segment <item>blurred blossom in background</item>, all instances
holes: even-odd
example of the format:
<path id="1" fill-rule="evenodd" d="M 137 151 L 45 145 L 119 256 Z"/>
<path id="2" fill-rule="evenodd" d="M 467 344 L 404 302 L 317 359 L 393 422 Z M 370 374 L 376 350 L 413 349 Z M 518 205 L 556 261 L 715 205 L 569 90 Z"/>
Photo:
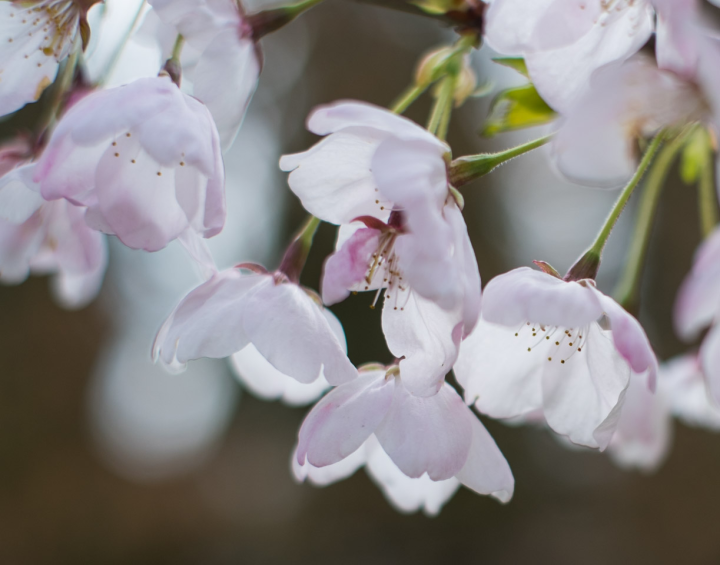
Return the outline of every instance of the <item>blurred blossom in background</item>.
<path id="1" fill-rule="evenodd" d="M 620 470 L 604 453 L 568 449 L 543 429 L 485 421 L 513 469 L 518 484 L 512 504 L 505 506 L 461 489 L 436 518 L 396 513 L 364 472 L 324 489 L 294 482 L 289 465 L 297 431 L 307 409 L 260 401 L 244 388 L 228 360 L 197 360 L 183 374 L 171 375 L 152 362 L 149 344 L 176 302 L 201 281 L 177 242 L 155 254 L 133 251 L 111 240 L 109 269 L 100 298 L 82 311 L 65 312 L 53 304 L 44 279 L 33 278 L 19 287 L 1 287 L 0 415 L 0 563 L 144 563 L 203 564 L 258 563 L 586 563 L 719 563 L 720 437 L 677 424 L 673 447 L 664 466 L 650 475 Z M 221 269 L 250 260 L 276 268 L 284 246 L 305 216 L 277 166 L 279 155 L 303 150 L 316 140 L 304 128 L 305 117 L 315 105 L 349 97 L 387 106 L 408 83 L 418 55 L 452 38 L 451 32 L 421 17 L 338 0 L 327 3 L 262 41 L 265 63 L 258 88 L 236 143 L 226 155 L 228 221 L 222 233 L 208 242 Z M 510 163 L 465 190 L 465 215 L 484 281 L 535 259 L 548 261 L 563 273 L 590 243 L 616 197 L 615 192 L 575 187 L 553 172 L 543 148 Z M 675 295 L 701 233 L 676 226 L 695 226 L 695 206 L 674 174 L 665 191 L 650 249 L 640 319 L 662 360 L 683 351 L 672 330 L 671 313 Z M 370 310 L 371 297 L 359 295 L 332 308 L 344 325 L 352 363 L 392 362 L 381 335 L 379 311 Z M 141 3 L 131 0 L 110 0 L 92 9 L 88 69 L 94 78 L 109 62 Z M 488 111 L 489 98 L 468 101 L 454 116 L 448 137 L 456 155 L 504 149 L 543 134 L 542 127 L 485 139 L 477 134 Z M 108 86 L 155 74 L 166 56 L 144 37 L 159 22 L 150 20 L 141 24 L 109 76 Z M 609 293 L 618 278 L 634 213 L 632 202 L 611 238 L 597 285 Z M 490 49 L 472 55 L 479 82 L 492 81 L 495 91 L 524 81 L 519 75 L 492 62 Z M 317 289 L 323 260 L 334 244 L 335 227 L 322 225 L 302 280 Z M 0 126 L 6 138 L 35 114 L 30 106 Z M 407 112 L 422 124 L 430 105 L 425 99 Z"/>

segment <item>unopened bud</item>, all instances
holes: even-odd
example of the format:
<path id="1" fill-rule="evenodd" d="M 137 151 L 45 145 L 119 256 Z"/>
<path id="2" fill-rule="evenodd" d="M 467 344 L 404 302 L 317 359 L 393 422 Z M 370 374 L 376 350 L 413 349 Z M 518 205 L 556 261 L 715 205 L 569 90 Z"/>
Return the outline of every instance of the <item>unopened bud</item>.
<path id="1" fill-rule="evenodd" d="M 436 80 L 444 70 L 444 68 L 453 52 L 452 47 L 445 46 L 430 52 L 424 56 L 416 68 L 415 79 L 416 84 L 420 86 L 425 86 L 430 84 Z"/>

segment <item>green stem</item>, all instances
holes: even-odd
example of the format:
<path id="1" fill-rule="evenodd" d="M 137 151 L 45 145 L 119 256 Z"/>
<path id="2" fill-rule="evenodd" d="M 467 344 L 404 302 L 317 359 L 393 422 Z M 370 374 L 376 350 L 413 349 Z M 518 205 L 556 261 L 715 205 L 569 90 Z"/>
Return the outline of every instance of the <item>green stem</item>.
<path id="1" fill-rule="evenodd" d="M 182 34 L 178 34 L 174 45 L 172 50 L 171 59 L 178 61 L 180 60 L 181 53 L 185 43 L 185 39 Z"/>
<path id="2" fill-rule="evenodd" d="M 321 222 L 319 219 L 311 215 L 307 220 L 286 251 L 279 267 L 279 271 L 283 273 L 292 281 L 297 283 L 305 264 L 313 243 L 314 236 Z"/>
<path id="3" fill-rule="evenodd" d="M 628 253 L 624 271 L 616 287 L 614 295 L 619 303 L 628 310 L 636 308 L 639 290 L 639 283 L 657 206 L 662 188 L 669 171 L 677 155 L 688 137 L 684 135 L 676 138 L 660 152 L 649 172 L 641 198 L 633 235 Z"/>
<path id="4" fill-rule="evenodd" d="M 597 275 L 603 251 L 609 237 L 628 201 L 663 142 L 667 134 L 666 130 L 661 130 L 654 138 L 648 147 L 636 171 L 617 199 L 595 240 L 590 247 L 571 268 L 565 276 L 565 280 L 594 279 Z"/>
<path id="5" fill-rule="evenodd" d="M 127 30 L 120 43 L 116 49 L 110 61 L 106 67 L 101 78 L 99 79 L 98 84 L 100 86 L 106 83 L 114 71 L 124 50 L 137 27 L 143 14 L 146 3 L 146 0 L 142 0 L 139 6 L 131 24 Z"/>
<path id="6" fill-rule="evenodd" d="M 410 85 L 393 104 L 389 109 L 392 113 L 401 114 L 426 91 L 429 85 Z"/>
<path id="7" fill-rule="evenodd" d="M 500 165 L 514 158 L 529 152 L 548 143 L 552 139 L 552 135 L 548 135 L 515 147 L 496 153 L 487 153 L 461 157 L 452 161 L 450 165 L 449 172 L 450 183 L 457 188 L 489 173 Z"/>
<path id="8" fill-rule="evenodd" d="M 445 114 L 451 112 L 454 94 L 455 82 L 455 77 L 448 75 L 442 79 L 439 87 L 439 91 L 426 128 L 432 133 L 436 135 L 443 140 L 445 136 L 441 136 L 439 131 L 442 123 L 445 122 L 445 129 L 447 129 L 447 121 L 450 117 L 445 117 Z"/>
<path id="9" fill-rule="evenodd" d="M 648 167 L 657 153 L 665 138 L 665 132 L 663 130 L 657 134 L 648 147 L 634 175 L 623 190 L 614 205 L 596 239 L 590 248 L 590 250 L 595 252 L 599 255 L 601 255 L 611 232 L 635 189 L 639 183 Z"/>
<path id="10" fill-rule="evenodd" d="M 703 237 L 708 237 L 715 229 L 718 224 L 718 207 L 717 198 L 714 180 L 714 160 L 710 144 L 708 142 L 707 147 L 709 154 L 703 163 L 703 167 L 700 176 L 698 188 L 699 191 L 698 196 L 699 212 Z"/>

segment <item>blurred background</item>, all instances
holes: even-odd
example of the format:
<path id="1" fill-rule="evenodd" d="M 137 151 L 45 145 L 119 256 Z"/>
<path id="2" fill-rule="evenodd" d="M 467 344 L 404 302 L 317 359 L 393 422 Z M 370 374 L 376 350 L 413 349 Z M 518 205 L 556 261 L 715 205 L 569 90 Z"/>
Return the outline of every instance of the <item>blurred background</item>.
<path id="1" fill-rule="evenodd" d="M 134 252 L 111 240 L 111 264 L 99 299 L 82 311 L 66 312 L 54 304 L 45 278 L 33 277 L 18 287 L 0 287 L 0 564 L 174 564 L 301 563 L 328 564 L 441 563 L 720 563 L 720 436 L 676 424 L 673 449 L 661 470 L 649 475 L 620 470 L 604 454 L 566 449 L 545 431 L 484 420 L 516 474 L 516 494 L 508 506 L 461 489 L 435 518 L 397 513 L 362 470 L 346 481 L 324 488 L 294 482 L 289 463 L 297 431 L 307 409 L 258 400 L 238 383 L 226 361 L 199 361 L 182 375 L 168 375 L 149 360 L 152 337 L 178 300 L 198 282 L 184 254 L 175 244 L 157 254 Z M 275 269 L 284 246 L 305 216 L 276 165 L 281 154 L 303 150 L 316 141 L 304 128 L 305 117 L 315 105 L 349 97 L 387 106 L 409 83 L 419 55 L 454 38 L 452 31 L 429 19 L 345 0 L 330 0 L 262 41 L 266 64 L 240 136 L 227 157 L 229 215 L 226 230 L 211 243 L 220 266 L 255 260 Z M 464 189 L 466 218 L 484 280 L 540 258 L 564 272 L 591 241 L 617 194 L 569 185 L 552 172 L 546 152 L 540 150 L 514 161 Z M 674 296 L 700 240 L 695 194 L 672 173 L 662 198 L 645 271 L 640 317 L 660 358 L 666 359 L 687 349 L 673 335 L 671 317 Z M 333 308 L 344 326 L 353 363 L 391 362 L 380 329 L 380 311 L 368 309 L 373 297 L 358 295 Z M 485 139 L 478 136 L 490 99 L 471 99 L 453 115 L 449 137 L 455 156 L 502 149 L 543 134 L 539 129 Z M 95 13 L 88 68 L 95 73 L 105 65 L 138 6 L 137 0 L 107 0 L 105 15 Z M 109 83 L 114 84 L 157 72 L 161 55 L 148 45 L 148 23 L 127 49 Z M 622 264 L 634 213 L 631 205 L 612 236 L 598 283 L 611 292 Z M 334 227 L 320 228 L 302 283 L 317 289 L 323 260 L 333 247 Z M 493 80 L 496 90 L 524 79 L 491 62 L 486 49 L 472 56 L 480 81 Z M 28 107 L 0 125 L 0 134 L 7 138 L 32 121 L 38 108 Z M 407 114 L 424 124 L 431 104 L 423 98 Z"/>

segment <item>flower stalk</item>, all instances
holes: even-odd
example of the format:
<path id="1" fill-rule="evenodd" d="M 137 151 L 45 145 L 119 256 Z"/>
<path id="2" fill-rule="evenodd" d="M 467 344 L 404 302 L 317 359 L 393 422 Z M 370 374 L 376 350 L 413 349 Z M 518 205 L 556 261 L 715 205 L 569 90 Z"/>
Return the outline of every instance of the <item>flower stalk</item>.
<path id="1" fill-rule="evenodd" d="M 585 279 L 595 279 L 600 265 L 603 250 L 612 231 L 626 205 L 667 136 L 667 130 L 661 130 L 653 139 L 647 149 L 636 171 L 616 201 L 593 244 L 571 268 L 565 276 L 565 280 L 570 281 Z"/>
<path id="2" fill-rule="evenodd" d="M 718 224 L 718 206 L 714 178 L 714 160 L 712 147 L 708 140 L 706 144 L 706 158 L 704 159 L 698 186 L 698 200 L 700 221 L 703 237 L 707 237 L 714 231 Z M 707 132 L 703 132 L 703 135 L 708 136 Z"/>
<path id="3" fill-rule="evenodd" d="M 665 147 L 661 151 L 649 172 L 641 198 L 636 222 L 633 235 L 628 253 L 624 271 L 614 293 L 617 302 L 630 312 L 637 309 L 640 279 L 659 198 L 666 178 L 672 165 L 687 139 L 688 134 L 679 136 Z"/>

